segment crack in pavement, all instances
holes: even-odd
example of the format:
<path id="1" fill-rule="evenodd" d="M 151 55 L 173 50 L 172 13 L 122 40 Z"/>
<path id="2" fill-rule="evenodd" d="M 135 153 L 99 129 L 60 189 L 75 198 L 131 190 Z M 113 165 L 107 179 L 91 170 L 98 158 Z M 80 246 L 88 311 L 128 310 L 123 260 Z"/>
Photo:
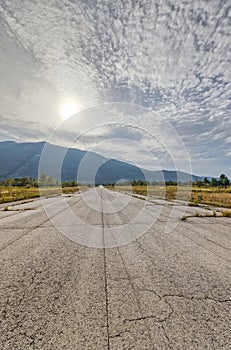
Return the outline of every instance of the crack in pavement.
<path id="1" fill-rule="evenodd" d="M 125 319 L 123 320 L 124 324 L 126 322 L 132 322 L 144 320 L 149 319 L 153 319 L 153 321 L 159 323 L 166 322 L 171 316 L 174 312 L 173 308 L 171 306 L 171 310 L 167 316 L 162 319 L 157 319 L 157 317 L 158 316 L 154 315 L 143 316 L 131 319 Z"/>
<path id="2" fill-rule="evenodd" d="M 68 208 L 63 209 L 58 213 L 57 213 L 51 217 L 50 217 L 44 221 L 40 224 L 35 226 L 31 229 L 31 228 L 26 231 L 26 232 L 21 235 L 16 239 L 12 241 L 8 244 L 7 244 L 0 249 L 0 253 L 1 252 L 6 249 L 13 244 L 18 241 L 25 236 L 30 234 L 32 232 L 40 227 L 55 217 L 59 215 L 69 208 L 70 208 L 78 203 L 81 199 L 80 197 L 77 201 L 72 204 L 70 204 Z"/>
<path id="3" fill-rule="evenodd" d="M 132 282 L 132 278 L 130 278 L 130 276 L 125 264 L 124 260 L 118 246 L 116 247 L 125 270 L 127 277 L 127 279 L 133 291 L 134 296 L 135 296 L 138 307 L 140 311 L 140 313 L 143 313 L 142 308 L 140 304 L 139 298 L 136 291 L 135 287 Z M 156 349 L 153 343 L 151 336 L 149 327 L 147 326 L 148 335 L 153 348 L 154 349 Z M 114 235 L 111 233 L 115 241 L 116 241 Z M 146 319 L 149 317 L 145 317 L 144 315 L 144 319 Z M 110 334 L 109 337 L 110 338 L 111 338 Z M 121 333 L 122 335 L 122 332 Z"/>
<path id="4" fill-rule="evenodd" d="M 183 294 L 168 294 L 160 295 L 153 289 L 141 289 L 141 290 L 153 292 L 154 294 L 160 298 L 173 297 L 186 298 L 184 299 L 191 300 L 199 300 L 197 301 L 204 300 L 210 300 L 219 303 L 223 303 L 230 302 L 231 300 L 231 299 L 227 298 L 228 299 L 217 299 L 207 295 L 203 297 L 191 296 L 192 297 L 188 296 L 188 297 Z M 141 243 L 140 243 L 138 239 L 136 242 L 141 251 L 148 257 L 151 262 L 153 262 L 153 260 L 151 256 L 150 256 L 148 252 Z"/>
<path id="5" fill-rule="evenodd" d="M 231 249 L 227 247 L 226 247 L 220 243 L 213 240 L 209 238 L 204 235 L 203 236 L 202 235 L 203 239 L 207 240 L 209 242 L 213 243 L 215 245 L 219 246 L 225 250 L 231 251 Z"/>
<path id="6" fill-rule="evenodd" d="M 226 317 L 223 322 L 221 317 L 227 315 L 222 313 L 217 316 L 216 323 L 210 325 L 205 318 L 212 318 L 219 309 L 228 309 L 229 304 L 214 304 L 216 303 L 230 303 L 229 295 L 219 289 L 208 289 L 208 293 L 213 295 L 206 295 L 206 288 L 202 288 L 205 284 L 199 285 L 199 289 L 181 288 L 182 284 L 171 280 L 166 285 L 163 281 L 171 271 L 171 261 L 167 262 L 173 251 L 173 257 L 178 259 L 172 247 L 176 240 L 168 241 L 165 236 L 160 241 L 159 237 L 149 245 L 148 239 L 140 239 L 133 242 L 131 248 L 115 247 L 111 258 L 111 250 L 107 249 L 107 229 L 114 239 L 112 228 L 106 226 L 107 215 L 104 206 L 104 192 L 98 192 L 101 197 L 101 203 L 100 222 L 102 218 L 103 245 L 96 257 L 100 264 L 97 269 L 100 273 L 100 298 L 101 324 L 98 334 L 91 340 L 93 348 L 100 348 L 96 344 L 96 338 L 103 338 L 105 349 L 125 348 L 172 349 L 177 345 L 189 348 L 195 343 L 187 345 L 183 332 L 190 331 L 191 324 L 185 325 L 188 315 L 196 316 L 201 307 L 205 307 L 207 314 L 201 314 L 194 324 L 193 332 L 197 340 L 203 336 L 206 338 L 206 345 L 213 342 L 214 331 L 220 331 L 219 324 L 227 328 Z M 59 244 L 54 256 L 47 251 L 49 244 L 45 248 L 47 252 L 35 261 L 30 259 L 23 262 L 24 274 L 18 274 L 18 268 L 13 259 L 14 267 L 12 275 L 12 285 L 5 285 L 10 282 L 7 277 L 3 289 L 11 288 L 12 298 L 5 294 L 3 301 L 3 309 L 6 305 L 6 315 L 7 321 L 3 320 L 3 325 L 7 332 L 6 348 L 20 345 L 21 337 L 26 339 L 24 348 L 43 348 L 50 345 L 39 341 L 48 335 L 57 338 L 57 348 L 62 347 L 62 331 L 65 326 L 66 318 L 70 317 L 70 290 L 77 288 L 72 300 L 78 300 L 78 281 L 83 284 L 86 279 L 86 270 L 82 276 L 76 268 L 72 275 L 71 264 L 81 260 L 81 255 L 74 258 L 75 252 L 71 253 L 65 265 L 65 269 L 61 268 L 63 259 L 69 246 L 66 237 Z M 87 314 L 82 308 L 83 303 L 80 298 L 78 303 L 68 326 L 73 331 L 80 326 L 80 322 L 86 318 Z M 98 312 L 93 312 L 92 303 L 89 307 L 89 315 L 92 328 L 85 328 L 84 340 L 79 347 L 86 345 L 88 335 L 92 337 L 93 329 L 99 320 Z M 49 315 L 54 325 L 50 330 L 44 321 L 46 316 L 49 323 Z M 67 346 L 77 346 L 75 342 L 80 335 L 76 334 Z M 33 234 L 25 239 L 42 239 L 40 234 Z M 62 314 L 59 325 L 54 324 L 61 310 Z M 205 255 L 204 251 L 187 242 L 194 249 Z M 91 254 L 82 257 L 87 259 L 93 266 Z M 95 292 L 94 288 L 85 300 L 89 300 Z M 162 265 L 163 254 L 166 260 L 166 267 Z M 56 266 L 59 260 L 61 264 L 52 269 L 52 260 Z M 82 292 L 90 291 L 87 283 Z M 46 291 L 48 285 L 51 290 L 49 297 Z M 151 237 L 155 240 L 155 231 L 151 231 Z M 199 328 L 205 321 L 205 331 Z M 161 247 L 160 251 L 155 249 L 155 243 Z M 43 264 L 44 257 L 49 257 L 47 263 Z M 38 305 L 41 311 L 37 316 L 36 309 Z M 40 295 L 40 290 L 45 292 L 41 294 L 41 302 L 37 299 Z M 179 274 L 187 271 L 180 267 Z M 33 307 L 34 317 L 29 316 Z M 25 290 L 23 295 L 17 286 Z M 222 340 L 220 342 L 217 348 L 222 348 Z M 141 341 L 148 342 L 147 348 Z M 199 278 L 208 277 L 202 273 Z M 218 337 L 226 337 L 219 332 Z M 211 334 L 206 332 L 210 326 Z M 27 256 L 26 250 L 21 257 Z M 56 327 L 60 333 L 56 336 Z M 16 256 L 13 247 L 12 255 Z M 38 257 L 37 253 L 30 258 Z M 70 335 L 67 328 L 66 336 Z M 172 252 L 169 256 L 169 246 Z M 160 276 L 155 274 L 160 270 Z M 160 261 L 157 260 L 160 252 Z M 182 341 L 176 338 L 181 336 Z M 185 241 L 180 235 L 179 239 Z M 165 241 L 169 243 L 166 248 Z M 12 310 L 12 315 L 7 314 Z M 54 243 L 50 241 L 52 248 Z M 8 339 L 14 339 L 14 343 Z M 92 319 L 96 320 L 93 325 Z"/>
<path id="7" fill-rule="evenodd" d="M 106 320 L 107 338 L 107 346 L 108 350 L 110 350 L 110 346 L 109 327 L 109 318 L 108 303 L 109 305 L 108 296 L 108 290 L 107 271 L 106 250 L 105 243 L 105 220 L 104 216 L 103 205 L 102 192 L 100 192 L 101 207 L 102 219 L 103 238 L 103 252 L 104 268 L 104 272 L 105 290 L 105 297 L 106 315 Z"/>
<path id="8" fill-rule="evenodd" d="M 43 283 L 42 282 L 40 277 L 36 283 L 35 279 L 46 271 L 49 271 L 49 266 L 45 266 L 47 267 L 39 270 L 34 269 L 30 277 L 30 280 L 26 287 L 23 288 L 23 292 L 21 297 L 12 303 L 9 302 L 9 298 L 8 296 L 2 313 L 2 320 L 7 320 L 8 308 L 17 307 L 18 312 L 20 312 L 20 316 L 16 322 L 16 324 L 9 329 L 9 332 L 12 333 L 17 329 L 21 327 L 27 316 L 24 312 L 24 309 L 19 307 L 24 303 L 31 301 L 37 298 L 36 294 L 32 294 L 28 293 L 28 292 L 32 286 L 34 291 L 36 286 L 40 287 Z M 56 303 L 51 305 L 56 306 L 61 296 L 60 292 L 64 289 L 66 284 L 69 282 L 72 270 L 72 255 L 69 259 L 68 268 L 64 277 L 62 281 L 58 280 L 53 285 L 53 290 L 49 292 L 49 298 L 53 297 Z M 34 342 L 39 330 L 43 329 L 49 322 L 49 318 L 43 323 L 43 327 L 33 330 L 33 334 L 30 335 L 24 334 L 26 338 L 30 339 Z M 55 315 L 59 312 L 52 307 L 53 308 L 48 312 Z M 6 339 L 9 341 L 11 339 L 16 338 L 14 334 Z M 76 254 L 76 250 L 73 254 L 74 255 Z M 41 318 L 40 321 L 41 324 Z"/>
<path id="9" fill-rule="evenodd" d="M 203 297 L 205 298 L 197 297 L 192 297 L 187 298 L 182 294 L 168 294 L 160 295 L 153 289 L 145 289 L 152 292 L 158 297 L 166 302 L 173 311 L 173 312 L 170 313 L 169 318 L 168 315 L 165 319 L 161 320 L 154 320 L 152 321 L 158 323 L 163 326 L 166 321 L 171 318 L 171 317 L 173 313 L 174 312 L 173 307 L 169 301 L 166 299 L 169 297 L 176 297 L 178 296 L 183 298 L 184 297 L 188 300 L 211 300 L 215 302 L 222 303 L 230 302 L 230 299 L 217 299 L 210 297 Z M 153 260 L 151 256 L 150 256 L 148 252 L 140 242 L 140 240 L 136 240 L 137 245 L 138 243 L 138 248 L 142 251 L 145 256 L 148 257 L 151 262 L 153 262 Z M 171 342 L 165 329 L 165 327 L 161 327 L 167 340 L 170 348 L 172 348 L 171 346 Z M 128 319 L 127 322 L 132 322 L 138 321 L 143 319 L 144 318 L 140 317 L 142 318 L 132 319 Z M 152 319 L 156 318 L 151 316 L 149 316 L 145 318 L 144 319 Z"/>
<path id="10" fill-rule="evenodd" d="M 189 297 L 182 294 L 165 294 L 161 297 L 164 298 L 172 298 L 177 297 L 175 298 L 180 298 L 193 301 L 195 300 L 198 301 L 205 301 L 207 300 L 219 303 L 226 303 L 231 302 L 231 299 L 216 299 L 212 297 L 208 296 L 200 297 L 194 297 L 196 296 Z"/>
<path id="11" fill-rule="evenodd" d="M 227 259 L 224 259 L 223 257 L 212 250 L 208 248 L 207 248 L 201 243 L 200 243 L 197 241 L 191 238 L 186 234 L 182 233 L 184 232 L 178 231 L 179 235 L 180 234 L 198 246 L 202 248 L 206 251 L 209 252 L 209 253 L 214 255 L 222 260 L 224 261 L 222 262 L 228 263 L 230 265 L 231 260 Z M 191 230 L 191 231 L 197 234 L 199 234 L 198 232 L 192 229 Z M 228 266 L 225 264 L 226 267 L 230 268 L 230 266 Z"/>

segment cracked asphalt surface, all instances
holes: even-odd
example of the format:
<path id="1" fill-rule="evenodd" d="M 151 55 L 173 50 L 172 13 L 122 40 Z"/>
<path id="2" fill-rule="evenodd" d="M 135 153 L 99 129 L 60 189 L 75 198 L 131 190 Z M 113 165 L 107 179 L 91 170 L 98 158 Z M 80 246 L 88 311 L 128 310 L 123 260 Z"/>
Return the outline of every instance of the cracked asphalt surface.
<path id="1" fill-rule="evenodd" d="M 89 226 L 89 232 L 93 234 L 96 227 L 101 233 L 102 248 L 87 247 L 67 238 L 53 224 L 68 227 L 73 231 L 84 236 L 86 232 L 86 225 L 77 226 L 70 219 L 60 197 L 43 199 L 53 219 L 49 220 L 40 200 L 16 205 L 11 208 L 21 210 L 0 211 L 0 261 L 1 265 L 0 280 L 0 329 L 0 349 L 69 349 L 106 349 L 115 350 L 126 349 L 191 350 L 198 349 L 209 350 L 230 349 L 230 308 L 231 304 L 230 289 L 230 250 L 231 220 L 227 218 L 190 218 L 185 221 L 180 221 L 180 211 L 176 220 L 178 224 L 172 233 L 165 233 L 164 229 L 169 213 L 169 203 L 164 201 L 160 214 L 152 227 L 140 237 L 125 245 L 107 248 L 108 236 L 117 241 L 112 229 L 117 226 L 121 227 L 144 206 L 145 201 L 131 197 L 129 204 L 126 208 L 115 213 L 110 213 L 118 198 L 121 203 L 128 200 L 128 195 L 109 191 L 103 188 L 99 188 L 65 198 L 73 213 L 79 216 Z M 146 207 L 142 217 L 153 216 L 160 206 L 154 201 Z M 94 210 L 86 204 L 84 196 L 98 205 L 98 209 Z M 142 223 L 131 224 L 127 229 L 135 234 Z M 196 209 L 188 208 L 189 213 Z"/>

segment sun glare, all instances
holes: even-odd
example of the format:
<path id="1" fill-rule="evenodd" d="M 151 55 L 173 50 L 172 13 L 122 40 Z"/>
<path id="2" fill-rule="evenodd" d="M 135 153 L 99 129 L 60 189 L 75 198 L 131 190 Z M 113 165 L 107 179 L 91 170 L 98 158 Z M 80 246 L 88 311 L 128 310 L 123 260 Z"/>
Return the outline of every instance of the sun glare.
<path id="1" fill-rule="evenodd" d="M 63 103 L 60 108 L 60 115 L 63 120 L 65 120 L 72 116 L 73 115 L 80 111 L 80 106 L 77 104 L 78 103 L 72 100 L 70 100 Z"/>

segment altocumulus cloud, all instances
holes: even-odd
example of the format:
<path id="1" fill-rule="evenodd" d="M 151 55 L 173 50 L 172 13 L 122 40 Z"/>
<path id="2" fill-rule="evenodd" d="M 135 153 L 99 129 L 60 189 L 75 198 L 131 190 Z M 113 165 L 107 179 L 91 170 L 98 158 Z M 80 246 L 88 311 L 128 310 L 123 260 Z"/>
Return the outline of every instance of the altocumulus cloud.
<path id="1" fill-rule="evenodd" d="M 194 172 L 217 174 L 221 168 L 231 176 L 229 165 L 231 144 L 230 135 L 231 125 L 230 108 L 230 2 L 225 0 L 193 1 L 172 1 L 136 0 L 118 1 L 95 0 L 53 0 L 49 1 L 27 0 L 0 0 L 0 107 L 1 139 L 14 139 L 27 140 L 44 139 L 59 122 L 58 108 L 63 98 L 74 97 L 78 100 L 82 108 L 106 102 L 118 102 L 135 103 L 153 111 L 174 126 L 183 140 L 190 154 Z M 147 129 L 156 122 L 154 117 L 147 118 L 144 122 Z M 129 159 L 129 146 L 124 153 Z"/>

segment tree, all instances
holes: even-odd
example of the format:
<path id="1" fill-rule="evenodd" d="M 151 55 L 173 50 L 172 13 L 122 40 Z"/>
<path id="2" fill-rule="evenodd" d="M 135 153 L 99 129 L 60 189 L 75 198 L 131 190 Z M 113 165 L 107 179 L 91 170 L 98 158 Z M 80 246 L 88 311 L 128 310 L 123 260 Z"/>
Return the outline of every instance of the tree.
<path id="1" fill-rule="evenodd" d="M 25 177 L 21 177 L 23 178 L 15 178 L 12 184 L 14 186 L 24 186 L 24 187 L 28 185 L 29 185 L 29 180 Z"/>
<path id="2" fill-rule="evenodd" d="M 229 181 L 228 177 L 224 174 L 221 174 L 219 178 L 219 186 L 226 188 L 228 185 L 229 187 Z"/>
<path id="3" fill-rule="evenodd" d="M 210 182 L 206 176 L 204 179 L 204 183 L 205 185 L 209 185 L 210 183 Z"/>
<path id="4" fill-rule="evenodd" d="M 70 181 L 64 181 L 63 180 L 62 185 L 63 189 L 65 187 L 77 187 L 78 185 L 76 181 L 74 180 Z"/>
<path id="5" fill-rule="evenodd" d="M 212 177 L 214 178 L 212 178 L 210 183 L 212 187 L 217 187 L 218 186 L 218 182 L 216 178 Z"/>

